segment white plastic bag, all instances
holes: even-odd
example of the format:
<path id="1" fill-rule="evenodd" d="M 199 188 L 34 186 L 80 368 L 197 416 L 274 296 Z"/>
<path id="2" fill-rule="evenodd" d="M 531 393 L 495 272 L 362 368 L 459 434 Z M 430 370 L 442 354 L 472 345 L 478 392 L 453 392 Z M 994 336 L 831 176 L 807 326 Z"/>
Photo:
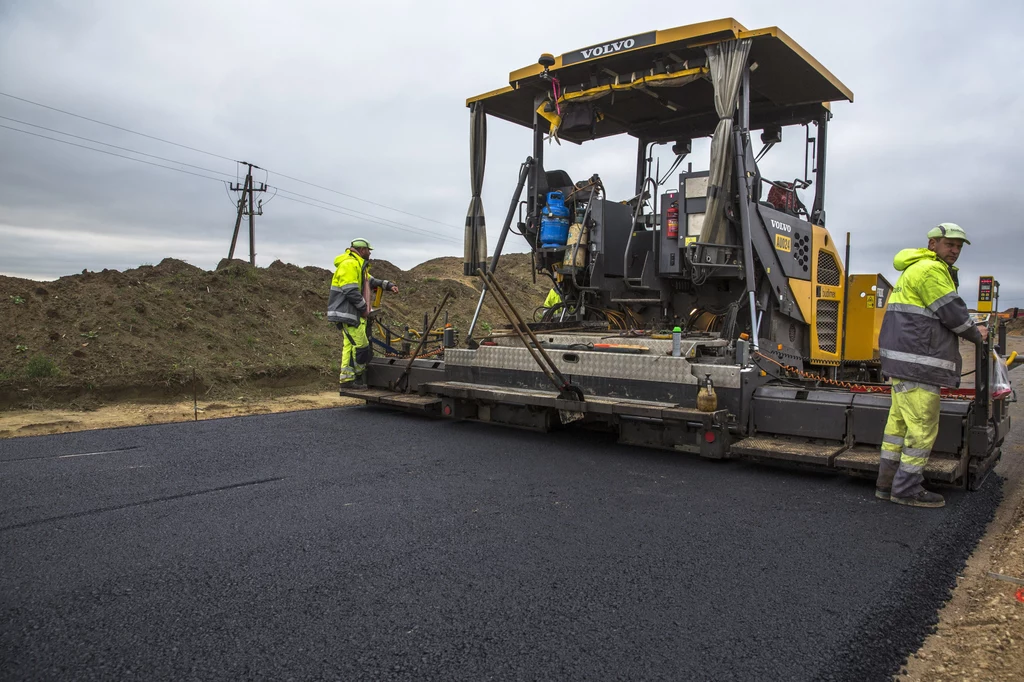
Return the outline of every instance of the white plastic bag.
<path id="1" fill-rule="evenodd" d="M 1012 393 L 1012 386 L 1010 382 L 1006 361 L 996 352 L 992 350 L 992 368 L 990 373 L 991 391 L 992 398 L 997 399 L 1005 397 Z"/>

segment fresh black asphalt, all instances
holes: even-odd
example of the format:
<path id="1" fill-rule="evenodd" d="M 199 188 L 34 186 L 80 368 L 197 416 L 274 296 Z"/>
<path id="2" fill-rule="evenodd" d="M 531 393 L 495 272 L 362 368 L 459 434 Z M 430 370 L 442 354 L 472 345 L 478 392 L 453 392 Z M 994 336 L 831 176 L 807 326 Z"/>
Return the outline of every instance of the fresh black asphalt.
<path id="1" fill-rule="evenodd" d="M 918 511 L 875 500 L 869 481 L 625 447 L 592 433 L 543 434 L 468 423 L 452 423 L 361 407 L 119 429 L 0 441 L 0 676 L 5 679 L 137 679 L 740 680 L 885 679 L 919 645 L 999 500 L 1000 480 L 992 475 L 981 492 L 948 491 L 946 509 Z"/>

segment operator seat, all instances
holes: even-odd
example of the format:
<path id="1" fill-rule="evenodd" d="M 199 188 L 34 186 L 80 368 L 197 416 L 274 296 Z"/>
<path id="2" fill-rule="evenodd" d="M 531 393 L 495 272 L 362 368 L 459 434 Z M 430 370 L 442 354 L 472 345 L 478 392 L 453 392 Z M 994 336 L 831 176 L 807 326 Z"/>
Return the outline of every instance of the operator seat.
<path id="1" fill-rule="evenodd" d="M 556 191 L 560 191 L 565 199 L 569 199 L 570 195 L 575 191 L 575 187 L 570 177 L 566 171 L 562 170 L 553 170 L 544 172 L 541 181 L 543 186 L 539 189 L 541 194 L 546 197 L 548 192 Z"/>
<path id="2" fill-rule="evenodd" d="M 797 194 L 794 183 L 784 182 L 771 182 L 771 187 L 768 193 L 766 202 L 770 207 L 796 217 L 802 215 L 807 216 L 807 210 Z"/>

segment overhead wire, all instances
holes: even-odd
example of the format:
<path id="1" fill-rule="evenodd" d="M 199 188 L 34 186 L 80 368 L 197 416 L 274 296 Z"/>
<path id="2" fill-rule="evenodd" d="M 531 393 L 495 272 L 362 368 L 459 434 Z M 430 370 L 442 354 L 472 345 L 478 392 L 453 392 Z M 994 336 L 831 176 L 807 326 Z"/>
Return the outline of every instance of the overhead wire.
<path id="1" fill-rule="evenodd" d="M 182 144 L 113 124 L 102 121 L 48 105 L 0 91 L 0 95 L 16 100 L 30 104 L 94 123 L 151 139 L 175 146 L 229 161 L 235 161 L 235 159 L 194 147 Z"/>
<path id="2" fill-rule="evenodd" d="M 430 233 L 416 231 L 369 218 L 365 218 L 361 216 L 355 216 L 347 212 L 292 197 L 285 194 L 279 194 L 280 198 L 297 203 L 314 207 L 333 212 L 350 217 L 358 218 L 373 223 L 414 234 L 424 235 L 458 244 L 462 244 L 460 240 L 442 235 L 438 235 Z"/>
<path id="3" fill-rule="evenodd" d="M 430 218 L 382 204 L 337 190 L 314 183 L 276 171 L 270 170 L 268 171 L 284 178 L 353 199 L 413 217 L 454 229 L 463 230 L 463 228 Z"/>
<path id="4" fill-rule="evenodd" d="M 286 189 L 274 186 L 268 187 L 274 187 L 281 192 L 308 200 L 318 202 L 336 208 L 344 210 L 361 217 L 363 216 L 386 222 L 395 226 L 409 229 L 421 234 L 432 236 L 437 236 L 434 232 L 396 221 L 376 215 L 366 213 L 344 206 L 336 204 Z"/>
<path id="5" fill-rule="evenodd" d="M 199 148 L 187 145 L 93 118 L 1 91 L 0 95 L 12 99 L 104 126 L 210 156 L 234 162 L 238 165 L 238 160 Z M 276 171 L 260 168 L 268 173 L 267 180 L 269 182 L 269 172 L 284 178 L 389 210 L 454 229 L 459 230 L 464 228 L 430 218 L 350 194 Z"/>
<path id="6" fill-rule="evenodd" d="M 361 212 L 277 187 L 272 187 L 275 191 L 267 203 L 282 191 L 309 200 L 303 201 L 281 194 L 282 198 L 384 226 L 410 233 L 444 240 L 453 243 L 461 244 L 460 240 L 421 229 L 374 215 Z M 212 176 L 117 153 L 14 127 L 0 124 L 1 128 L 99 153 L 211 180 L 222 183 L 227 187 L 227 181 Z M 111 147 L 132 153 L 224 175 L 231 174 L 173 160 L 94 140 L 31 124 L 26 124 L 60 134 Z M 16 119 L 0 116 L 2 119 L 22 123 Z M 237 207 L 237 199 L 231 202 Z"/>
<path id="7" fill-rule="evenodd" d="M 113 148 L 139 155 L 185 166 L 212 173 L 224 175 L 230 177 L 230 173 L 225 172 L 179 161 L 160 156 L 139 151 L 129 148 L 69 133 L 59 130 L 0 115 L 0 119 L 39 129 L 80 140 Z"/>
<path id="8" fill-rule="evenodd" d="M 156 163 L 92 147 L 45 135 L 0 124 L 0 128 L 2 128 L 37 137 L 104 154 L 121 158 L 161 168 L 172 170 L 191 175 L 216 181 L 217 182 L 224 182 L 221 179 L 175 167 Z"/>

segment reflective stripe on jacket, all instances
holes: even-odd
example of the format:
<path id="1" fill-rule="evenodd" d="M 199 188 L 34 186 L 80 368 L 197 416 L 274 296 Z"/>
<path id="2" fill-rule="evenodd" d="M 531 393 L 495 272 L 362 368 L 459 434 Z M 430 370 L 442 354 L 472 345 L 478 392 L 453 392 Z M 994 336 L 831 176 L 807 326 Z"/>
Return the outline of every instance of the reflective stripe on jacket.
<path id="1" fill-rule="evenodd" d="M 981 336 L 970 316 L 966 305 L 957 292 L 956 269 L 949 266 L 928 249 L 906 249 L 899 252 L 894 259 L 894 267 L 902 272 L 890 296 L 879 337 L 882 372 L 889 377 L 954 388 L 959 385 L 962 361 L 959 351 L 958 336 L 973 342 L 981 342 Z"/>
<path id="2" fill-rule="evenodd" d="M 329 321 L 335 323 L 339 322 L 350 325 L 357 325 L 360 318 L 366 316 L 369 304 L 364 296 L 368 282 L 370 288 L 382 287 L 388 290 L 392 285 L 391 281 L 375 279 L 368 271 L 368 262 L 352 249 L 348 249 L 345 253 L 338 255 L 334 261 L 336 269 L 332 279 L 327 315 Z"/>

